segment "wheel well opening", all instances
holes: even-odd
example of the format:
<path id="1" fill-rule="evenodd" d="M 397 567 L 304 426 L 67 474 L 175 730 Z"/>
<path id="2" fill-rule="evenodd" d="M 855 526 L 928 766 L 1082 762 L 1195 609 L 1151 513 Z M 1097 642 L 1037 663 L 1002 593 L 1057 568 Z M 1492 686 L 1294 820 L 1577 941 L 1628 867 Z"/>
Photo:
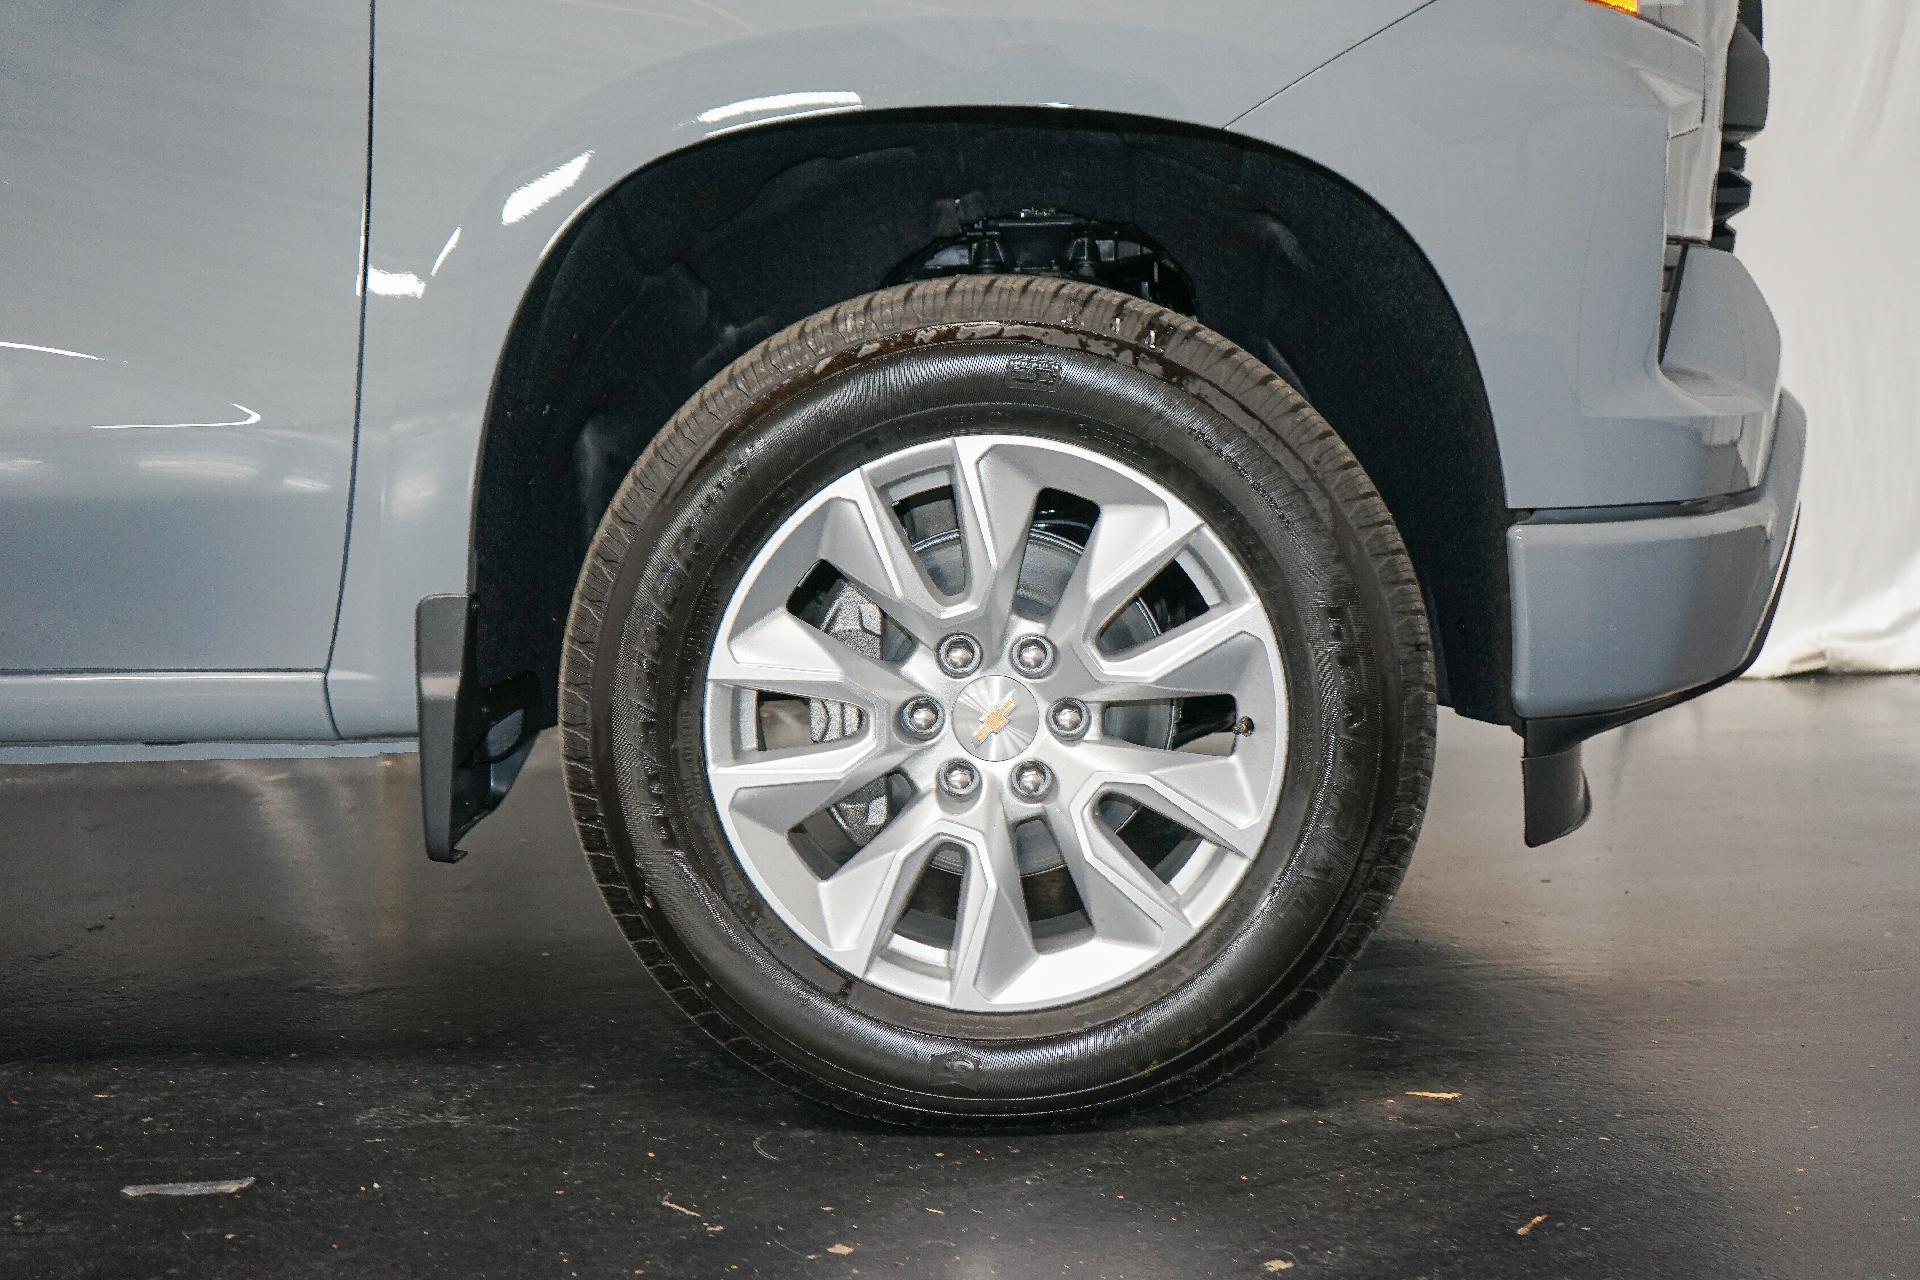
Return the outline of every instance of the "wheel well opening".
<path id="1" fill-rule="evenodd" d="M 678 408 L 737 356 L 791 322 L 918 270 L 1034 269 L 1093 278 L 1192 313 L 1293 381 L 1356 453 L 1395 517 L 1428 597 L 1445 702 L 1472 718 L 1511 723 L 1505 498 L 1490 410 L 1467 335 L 1439 279 L 1404 229 L 1360 192 L 1314 164 L 1229 134 L 1057 111 L 874 114 L 803 121 L 732 135 L 668 157 L 626 179 L 588 212 L 549 257 L 523 301 L 500 364 L 480 461 L 474 534 L 475 676 L 483 688 L 530 672 L 546 692 L 539 723 L 553 723 L 560 651 L 571 592 L 593 530 L 632 462 Z M 1010 243 L 1023 220 L 1053 228 Z"/>

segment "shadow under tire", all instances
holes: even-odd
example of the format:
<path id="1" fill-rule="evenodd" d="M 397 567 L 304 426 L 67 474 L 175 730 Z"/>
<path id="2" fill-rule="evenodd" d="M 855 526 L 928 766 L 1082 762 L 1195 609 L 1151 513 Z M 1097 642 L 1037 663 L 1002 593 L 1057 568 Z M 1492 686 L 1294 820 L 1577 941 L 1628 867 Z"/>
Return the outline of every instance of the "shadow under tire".
<path id="1" fill-rule="evenodd" d="M 1327 423 L 1271 369 L 1194 320 L 1113 291 L 1053 278 L 982 276 L 914 283 L 849 300 L 772 336 L 713 379 L 652 440 L 609 505 L 578 580 L 562 659 L 560 715 L 565 774 L 579 836 L 596 880 L 633 949 L 676 1003 L 735 1056 L 799 1092 L 861 1115 L 901 1122 L 1021 1123 L 1128 1108 L 1187 1094 L 1220 1079 L 1309 1012 L 1358 953 L 1395 893 L 1417 837 L 1432 768 L 1435 727 L 1432 655 L 1422 594 L 1394 523 L 1368 477 Z M 1203 852 L 1231 885 L 1177 920 L 1192 933 L 1145 967 L 1060 995 L 1021 986 L 1038 960 L 994 983 L 959 981 L 986 912 L 989 853 L 935 841 L 893 892 L 870 982 L 832 952 L 754 858 L 720 782 L 715 743 L 743 738 L 742 760 L 758 761 L 754 704 L 723 725 L 715 690 L 745 595 L 786 531 L 835 484 L 924 450 L 988 440 L 1105 464 L 1201 520 L 1207 555 L 1183 552 L 1187 587 L 1164 574 L 1128 604 L 1148 647 L 1104 657 L 1113 626 L 1083 652 L 1089 670 L 1196 630 L 1241 584 L 1271 638 L 1282 723 L 1228 713 L 1232 729 L 1196 739 L 1214 753 L 1275 751 L 1273 795 L 1233 863 L 1202 813 L 1166 855 L 1138 853 L 1175 907 Z M 812 700 L 813 739 L 789 754 L 872 747 L 908 761 L 868 790 L 889 822 L 965 823 L 976 799 L 938 794 L 897 723 Z M 997 731 L 939 682 L 904 606 L 875 635 L 859 669 L 916 676 L 948 710 L 938 755 L 969 760 L 986 788 L 1004 787 L 1006 765 L 965 749 Z M 1060 918 L 1102 940 L 1111 887 L 1064 853 L 1050 862 L 1022 846 L 1012 866 L 1031 907 L 1039 882 L 1066 887 Z M 1077 494 L 1046 489 L 1029 534 L 1092 579 L 1101 519 L 1121 528 L 1119 502 L 1074 525 Z M 790 835 L 828 880 L 883 840 L 837 818 L 817 847 L 799 824 Z M 1145 731 L 1178 767 L 1207 768 L 1180 739 L 1192 703 L 1178 701 Z M 907 499 L 893 509 L 932 580 L 938 548 L 974 526 L 913 541 Z M 955 900 L 949 956 L 955 1000 L 936 998 L 941 911 Z M 1155 798 L 1100 795 L 1100 822 L 1139 822 Z M 1059 764 L 1061 803 L 1077 747 L 1041 726 L 1030 734 Z M 1129 747 L 1111 709 L 1087 741 Z M 1039 809 L 1011 795 L 1002 808 L 1027 831 Z M 1093 835 L 1111 863 L 1127 827 Z M 1047 953 L 1039 907 L 1030 908 L 1033 955 Z M 1038 679 L 1029 692 L 1043 715 L 1050 685 Z M 1063 643 L 1055 680 L 1073 663 Z"/>

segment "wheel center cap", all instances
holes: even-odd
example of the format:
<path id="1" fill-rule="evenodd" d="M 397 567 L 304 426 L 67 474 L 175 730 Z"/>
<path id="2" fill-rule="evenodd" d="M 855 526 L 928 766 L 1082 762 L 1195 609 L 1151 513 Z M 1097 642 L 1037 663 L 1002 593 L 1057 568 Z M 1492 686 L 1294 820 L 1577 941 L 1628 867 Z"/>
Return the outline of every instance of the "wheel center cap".
<path id="1" fill-rule="evenodd" d="M 1019 684 L 1006 676 L 988 675 L 973 681 L 956 698 L 951 715 L 952 729 L 965 748 L 978 758 L 990 761 L 1007 761 L 1024 751 L 1034 740 L 1038 731 L 1038 711 L 1033 697 Z"/>

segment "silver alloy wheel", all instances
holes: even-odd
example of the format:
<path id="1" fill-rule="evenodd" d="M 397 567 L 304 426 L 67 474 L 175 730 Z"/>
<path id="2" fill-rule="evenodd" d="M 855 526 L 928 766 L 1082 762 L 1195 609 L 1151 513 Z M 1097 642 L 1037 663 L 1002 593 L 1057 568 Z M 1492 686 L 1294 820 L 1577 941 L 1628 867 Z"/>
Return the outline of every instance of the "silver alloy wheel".
<path id="1" fill-rule="evenodd" d="M 1287 690 L 1274 628 L 1239 562 L 1187 503 L 1131 466 L 1074 445 L 1019 435 L 970 435 L 901 450 L 847 474 L 795 510 L 751 562 L 725 612 L 709 667 L 703 732 L 710 787 L 726 834 L 749 879 L 787 926 L 841 970 L 901 996 L 945 1008 L 1002 1012 L 1058 1006 L 1109 990 L 1165 961 L 1222 908 L 1262 845 L 1284 781 Z M 1054 491 L 1098 509 L 1063 583 L 1037 617 L 1027 567 L 1038 500 Z M 825 566 L 885 624 L 864 647 L 795 613 L 795 594 Z M 949 498 L 963 574 L 936 574 L 899 514 L 911 503 Z M 1191 615 L 1140 643 L 1115 648 L 1116 620 L 1172 575 L 1184 582 Z M 1134 707 L 1161 708 L 1151 723 L 1177 724 L 1183 706 L 1224 707 L 1232 729 L 1177 744 L 1114 731 L 1143 721 Z M 1038 917 L 1026 886 L 1052 866 L 1071 876 L 1071 908 Z M 795 746 L 767 741 L 779 700 L 806 702 L 811 739 Z M 963 676 L 948 675 L 935 655 L 941 640 L 959 632 L 978 640 L 982 661 Z M 1053 663 L 1039 675 L 1025 675 L 1008 652 L 1013 639 L 1036 633 L 1052 644 Z M 930 739 L 903 729 L 899 709 L 928 695 L 947 711 Z M 1042 729 L 1047 709 L 1069 698 L 1086 708 L 1085 731 L 1070 739 Z M 973 762 L 980 784 L 958 798 L 938 786 L 938 771 L 955 758 Z M 1025 762 L 1044 764 L 1052 785 L 1030 802 L 1013 782 Z M 923 881 L 960 867 L 949 919 Z M 846 847 L 828 849 L 815 834 L 831 813 Z M 1156 831 L 1167 848 L 1147 848 L 1135 831 Z"/>

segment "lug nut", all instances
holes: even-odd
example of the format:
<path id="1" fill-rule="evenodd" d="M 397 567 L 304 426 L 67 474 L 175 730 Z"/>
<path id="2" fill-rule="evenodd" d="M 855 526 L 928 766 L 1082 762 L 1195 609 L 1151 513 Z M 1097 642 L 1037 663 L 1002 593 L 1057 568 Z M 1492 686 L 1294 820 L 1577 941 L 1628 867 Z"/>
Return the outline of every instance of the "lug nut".
<path id="1" fill-rule="evenodd" d="M 1077 739 L 1084 735 L 1088 727 L 1089 713 L 1085 704 L 1076 699 L 1068 698 L 1054 703 L 1048 714 L 1049 725 L 1055 734 L 1064 739 Z"/>
<path id="2" fill-rule="evenodd" d="M 939 775 L 939 786 L 944 793 L 953 798 L 962 799 L 972 795 L 979 787 L 979 774 L 973 765 L 964 760 L 954 759 L 942 765 Z"/>
<path id="3" fill-rule="evenodd" d="M 1042 762 L 1029 760 L 1016 766 L 1011 775 L 1011 783 L 1014 791 L 1024 800 L 1037 801 L 1045 797 L 1053 787 L 1053 774 Z"/>
<path id="4" fill-rule="evenodd" d="M 957 798 L 970 795 L 978 788 L 979 776 L 977 770 L 968 762 L 956 760 L 948 763 L 942 770 L 941 779 L 941 787 L 948 794 Z"/>
<path id="5" fill-rule="evenodd" d="M 903 705 L 899 717 L 902 728 L 911 736 L 922 739 L 929 739 L 936 735 L 942 726 L 943 716 L 940 706 L 933 698 L 923 695 L 911 699 Z"/>
<path id="6" fill-rule="evenodd" d="M 1011 650 L 1012 663 L 1023 674 L 1032 678 L 1047 674 L 1054 662 L 1054 647 L 1044 638 L 1037 635 L 1030 635 L 1017 640 Z"/>
<path id="7" fill-rule="evenodd" d="M 979 644 L 971 637 L 964 634 L 954 634 L 943 639 L 938 646 L 938 660 L 943 670 L 950 676 L 963 676 L 970 673 L 978 667 L 981 656 Z"/>

